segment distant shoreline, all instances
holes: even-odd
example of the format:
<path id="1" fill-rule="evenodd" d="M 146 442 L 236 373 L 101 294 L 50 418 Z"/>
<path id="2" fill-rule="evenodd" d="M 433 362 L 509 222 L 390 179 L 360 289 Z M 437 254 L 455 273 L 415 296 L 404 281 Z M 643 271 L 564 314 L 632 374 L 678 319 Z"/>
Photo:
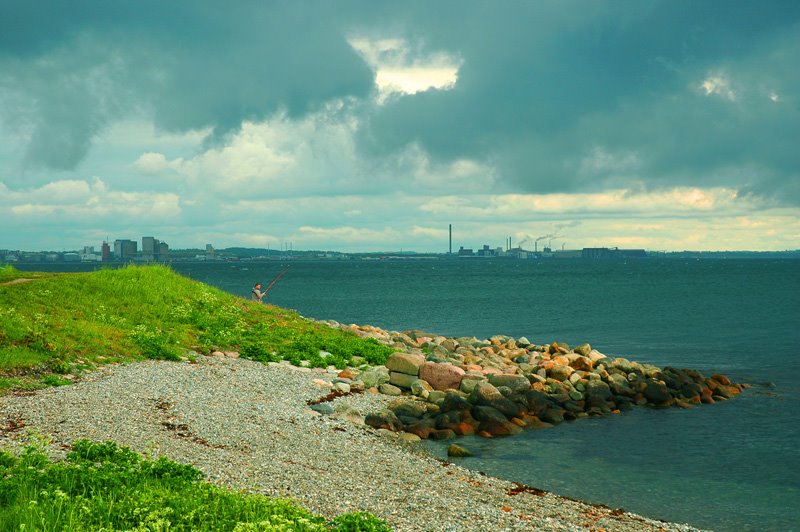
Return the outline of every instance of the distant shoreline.
<path id="1" fill-rule="evenodd" d="M 238 264 L 261 263 L 302 262 L 349 262 L 406 261 L 502 261 L 538 262 L 545 263 L 556 262 L 619 263 L 630 261 L 676 260 L 800 260 L 800 250 L 796 251 L 779 251 L 751 252 L 747 251 L 727 252 L 669 252 L 662 254 L 652 254 L 645 257 L 619 257 L 585 258 L 578 256 L 559 257 L 558 255 L 533 258 L 520 258 L 505 256 L 459 256 L 444 254 L 416 254 L 410 253 L 402 255 L 373 253 L 357 254 L 345 254 L 335 257 L 315 257 L 311 253 L 288 256 L 260 257 L 262 256 L 246 257 L 235 256 L 200 260 L 194 259 L 173 258 L 168 260 L 147 262 L 132 260 L 87 261 L 45 260 L 0 260 L 0 265 L 6 264 L 14 266 L 21 265 L 25 266 L 92 265 L 99 267 L 110 266 L 116 267 L 131 264 L 137 265 L 158 264 L 168 265 L 175 264 Z"/>

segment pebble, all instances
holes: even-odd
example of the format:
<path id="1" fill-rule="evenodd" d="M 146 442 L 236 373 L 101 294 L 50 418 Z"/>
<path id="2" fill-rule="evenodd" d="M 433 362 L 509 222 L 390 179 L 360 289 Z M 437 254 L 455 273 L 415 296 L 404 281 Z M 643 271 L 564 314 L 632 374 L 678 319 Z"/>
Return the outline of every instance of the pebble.
<path id="1" fill-rule="evenodd" d="M 31 432 L 50 436 L 53 457 L 64 455 L 64 446 L 77 439 L 111 440 L 154 458 L 162 456 L 198 467 L 212 483 L 274 497 L 289 498 L 316 514 L 329 518 L 348 512 L 367 511 L 387 521 L 395 531 L 542 530 L 688 531 L 696 529 L 684 524 L 668 523 L 560 497 L 554 494 L 520 490 L 516 484 L 438 460 L 391 432 L 375 430 L 363 424 L 363 415 L 384 409 L 392 397 L 370 393 L 346 395 L 332 399 L 333 415 L 320 415 L 307 405 L 331 392 L 319 383 L 337 378 L 335 367 L 322 374 L 284 364 L 262 364 L 238 358 L 198 356 L 196 363 L 153 361 L 103 367 L 72 385 L 41 390 L 31 395 L 0 397 L 0 449 L 18 448 L 29 440 Z M 22 419 L 25 427 L 9 431 L 9 421 Z"/>

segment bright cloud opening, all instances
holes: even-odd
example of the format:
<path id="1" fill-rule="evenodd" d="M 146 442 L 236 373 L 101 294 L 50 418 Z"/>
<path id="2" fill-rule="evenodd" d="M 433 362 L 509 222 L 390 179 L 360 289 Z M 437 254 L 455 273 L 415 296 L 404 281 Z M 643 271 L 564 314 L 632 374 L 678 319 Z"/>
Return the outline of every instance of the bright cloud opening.
<path id="1" fill-rule="evenodd" d="M 383 103 L 393 95 L 410 95 L 433 89 L 446 90 L 454 87 L 458 79 L 458 71 L 462 63 L 460 59 L 450 54 L 443 52 L 412 57 L 412 50 L 408 43 L 401 39 L 392 39 L 372 40 L 364 38 L 353 38 L 348 41 L 352 48 L 362 56 L 375 73 L 375 83 L 378 90 L 378 102 Z"/>

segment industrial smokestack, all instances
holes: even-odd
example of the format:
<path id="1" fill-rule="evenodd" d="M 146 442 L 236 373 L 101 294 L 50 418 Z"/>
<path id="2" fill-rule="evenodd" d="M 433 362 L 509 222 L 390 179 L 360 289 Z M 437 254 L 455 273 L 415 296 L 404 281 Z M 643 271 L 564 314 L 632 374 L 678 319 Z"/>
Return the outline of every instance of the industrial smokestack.
<path id="1" fill-rule="evenodd" d="M 452 254 L 452 224 L 449 224 L 449 254 Z"/>

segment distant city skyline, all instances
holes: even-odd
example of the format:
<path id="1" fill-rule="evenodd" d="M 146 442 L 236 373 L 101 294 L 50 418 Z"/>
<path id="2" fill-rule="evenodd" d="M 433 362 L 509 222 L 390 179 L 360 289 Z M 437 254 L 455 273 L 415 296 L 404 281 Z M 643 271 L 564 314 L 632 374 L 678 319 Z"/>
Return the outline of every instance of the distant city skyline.
<path id="1" fill-rule="evenodd" d="M 453 244 L 471 247 L 551 239 L 553 248 L 617 247 L 656 250 L 781 250 L 800 249 L 800 98 L 800 2 L 735 0 L 606 2 L 445 0 L 419 3 L 376 1 L 281 3 L 229 2 L 224 10 L 209 2 L 74 2 L 65 10 L 61 2 L 8 0 L 0 3 L 0 249 L 42 250 L 97 245 L 105 239 L 161 235 L 174 248 L 202 248 L 211 241 L 225 247 L 274 247 L 290 242 L 295 248 L 360 252 L 394 250 L 441 252 L 448 250 L 448 224 L 453 224 Z"/>

